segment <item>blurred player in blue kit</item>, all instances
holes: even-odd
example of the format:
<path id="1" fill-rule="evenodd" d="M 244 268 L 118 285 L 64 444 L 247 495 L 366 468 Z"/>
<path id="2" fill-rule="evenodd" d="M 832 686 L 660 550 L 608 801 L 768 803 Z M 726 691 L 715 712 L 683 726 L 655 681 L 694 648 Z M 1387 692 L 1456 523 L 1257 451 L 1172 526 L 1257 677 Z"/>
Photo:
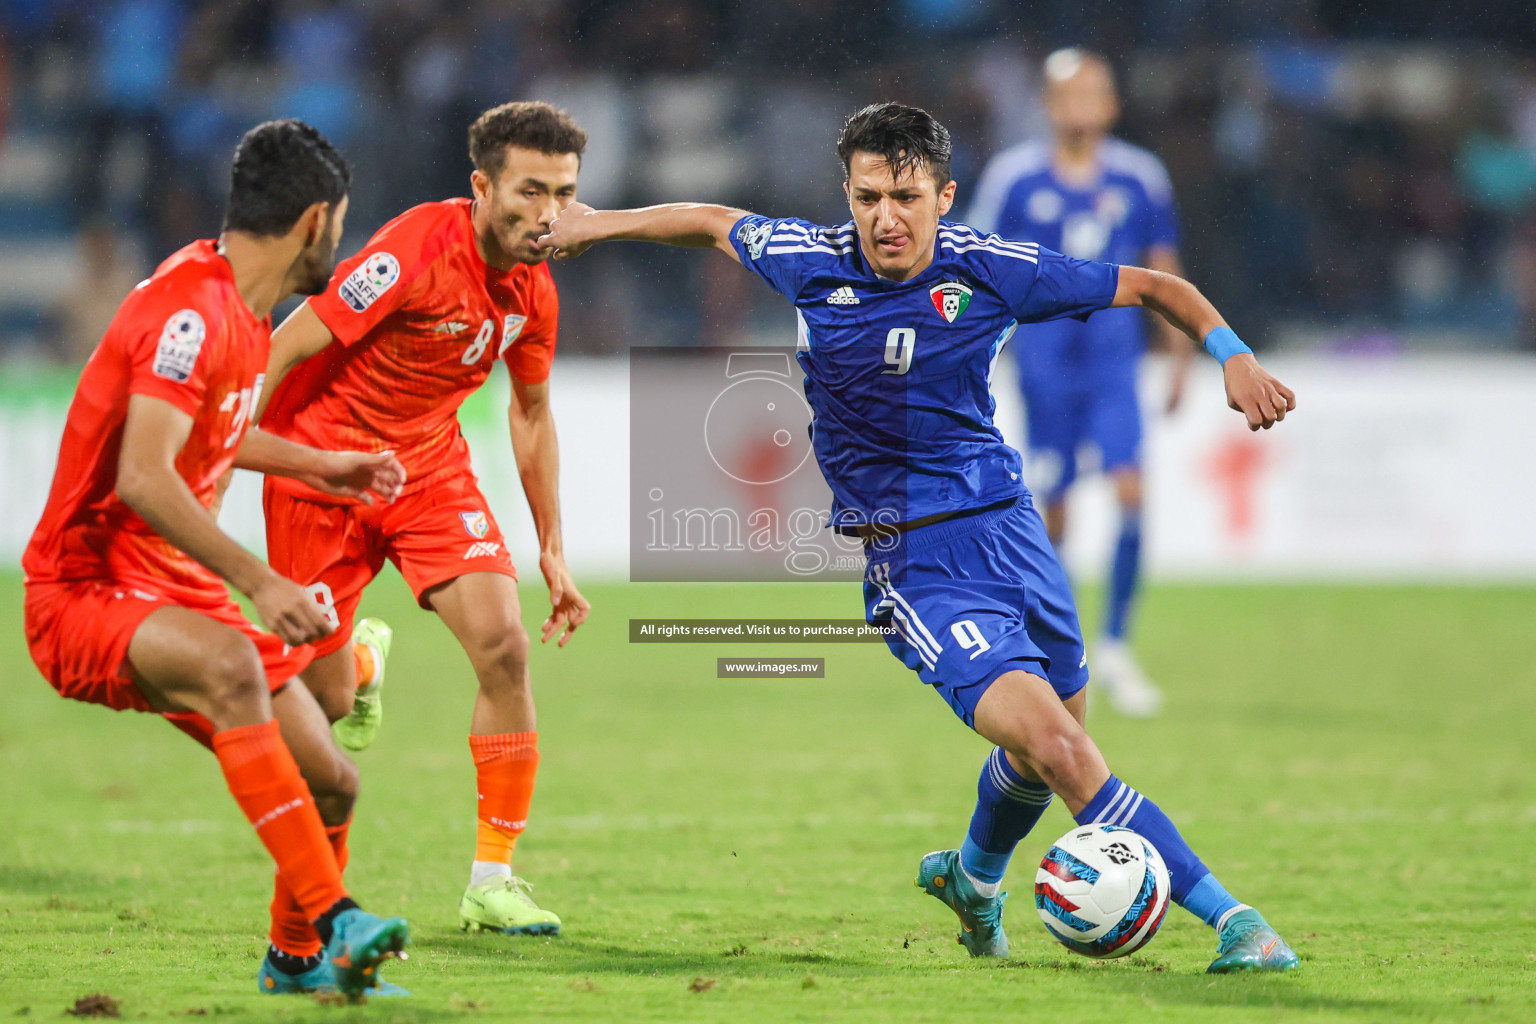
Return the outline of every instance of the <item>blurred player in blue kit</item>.
<path id="1" fill-rule="evenodd" d="M 814 419 L 813 450 L 834 497 L 830 526 L 864 539 L 866 618 L 896 626 L 891 651 L 944 698 L 964 723 L 996 746 L 980 769 L 977 804 L 962 849 L 930 853 L 920 864 L 918 884 L 960 916 L 960 940 L 974 956 L 1007 956 L 1000 883 L 1014 848 L 1058 794 L 1080 824 L 1111 823 L 1135 829 L 1161 852 L 1170 872 L 1172 898 L 1219 932 L 1212 972 L 1290 969 L 1297 957 L 1257 911 L 1231 897 L 1156 804 L 1112 774 L 1084 727 L 1086 660 L 1070 589 L 1023 481 L 1021 456 L 1005 444 L 992 421 L 991 367 L 1018 325 L 1131 305 L 1153 308 L 1222 359 L 1228 401 L 1255 429 L 1270 427 L 1294 407 L 1294 395 L 1260 367 L 1213 306 L 1187 281 L 1157 271 L 1070 258 L 1031 243 L 1011 242 L 941 219 L 954 204 L 949 133 L 923 110 L 889 102 L 867 107 L 850 118 L 837 143 L 854 220 L 837 227 L 764 217 L 717 205 L 682 203 L 625 211 L 599 211 L 572 203 L 538 243 L 561 257 L 577 256 L 596 241 L 629 239 L 722 250 L 793 302 L 799 321 L 799 358 Z"/>
<path id="2" fill-rule="evenodd" d="M 1136 389 L 1137 366 L 1145 346 L 1145 315 L 1136 308 L 1102 310 L 1085 320 L 1063 319 L 1025 326 L 1013 346 L 1026 410 L 1029 456 L 1025 479 L 1043 500 L 1047 533 L 1059 551 L 1066 524 L 1066 495 L 1079 473 L 1078 454 L 1085 444 L 1097 450 L 1099 467 L 1113 482 L 1121 518 L 1109 574 L 1102 636 L 1090 655 L 1096 684 L 1119 712 L 1139 718 L 1157 713 L 1162 697 L 1133 656 L 1127 641 L 1132 608 L 1139 588 L 1142 544 L 1141 414 Z M 1107 135 L 1120 113 L 1112 72 L 1104 58 L 1075 48 L 1055 51 L 1044 61 L 1045 99 L 1055 138 L 1028 142 L 998 153 L 984 171 L 967 221 L 979 231 L 1032 242 L 1083 259 L 1135 264 L 1179 275 L 1178 236 L 1171 185 L 1161 162 L 1149 152 Z M 1192 347 L 1187 336 L 1166 321 L 1157 321 L 1175 361 L 1167 408 L 1172 413 L 1181 399 Z"/>

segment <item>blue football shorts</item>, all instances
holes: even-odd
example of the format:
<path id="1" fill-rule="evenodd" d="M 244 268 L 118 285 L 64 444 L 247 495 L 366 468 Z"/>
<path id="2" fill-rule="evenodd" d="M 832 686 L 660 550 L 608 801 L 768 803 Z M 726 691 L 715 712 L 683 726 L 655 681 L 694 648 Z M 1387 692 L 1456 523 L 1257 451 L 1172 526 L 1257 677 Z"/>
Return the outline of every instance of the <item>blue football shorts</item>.
<path id="1" fill-rule="evenodd" d="M 1033 491 L 1048 500 L 1058 500 L 1078 477 L 1078 452 L 1089 443 L 1099 452 L 1099 469 L 1105 473 L 1139 466 L 1143 433 L 1136 379 L 1138 355 L 1130 349 L 1111 358 L 1078 357 L 1066 358 L 1064 353 L 1048 351 L 1021 352 L 1018 362 L 1020 387 L 1025 407 L 1029 464 L 1026 479 Z"/>
<path id="2" fill-rule="evenodd" d="M 1066 578 L 1031 499 L 1026 495 L 1003 507 L 910 530 L 893 538 L 866 542 L 867 566 L 864 587 L 867 622 L 896 627 L 887 642 L 893 654 L 943 697 L 966 725 L 973 728 L 976 704 L 993 682 L 1004 673 L 1018 668 L 1046 679 L 1063 701 L 1077 693 L 1088 681 L 1084 646 L 1075 606 Z"/>

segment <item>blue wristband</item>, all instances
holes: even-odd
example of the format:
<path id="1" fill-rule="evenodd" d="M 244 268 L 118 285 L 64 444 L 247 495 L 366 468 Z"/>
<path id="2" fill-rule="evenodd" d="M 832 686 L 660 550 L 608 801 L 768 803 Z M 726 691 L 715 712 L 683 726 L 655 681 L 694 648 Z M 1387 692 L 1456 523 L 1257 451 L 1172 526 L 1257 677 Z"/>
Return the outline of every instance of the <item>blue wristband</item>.
<path id="1" fill-rule="evenodd" d="M 1204 338 L 1204 345 L 1207 351 L 1223 365 L 1231 357 L 1238 354 L 1247 353 L 1251 354 L 1252 350 L 1244 344 L 1230 327 L 1221 326 L 1211 330 Z"/>

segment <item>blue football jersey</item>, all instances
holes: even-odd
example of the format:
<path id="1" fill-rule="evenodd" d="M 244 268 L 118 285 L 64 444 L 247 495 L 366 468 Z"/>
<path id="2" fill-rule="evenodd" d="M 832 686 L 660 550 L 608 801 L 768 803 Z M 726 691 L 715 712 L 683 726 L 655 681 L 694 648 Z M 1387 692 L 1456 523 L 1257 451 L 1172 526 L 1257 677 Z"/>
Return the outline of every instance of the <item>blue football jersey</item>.
<path id="1" fill-rule="evenodd" d="M 1001 152 L 985 167 L 967 220 L 980 231 L 993 232 L 1008 239 L 1033 241 L 1076 258 L 1142 266 L 1150 248 L 1177 248 L 1179 236 L 1171 185 L 1164 167 L 1153 153 L 1112 137 L 1101 144 L 1097 153 L 1100 173 L 1096 181 L 1085 187 L 1062 182 L 1053 166 L 1050 142 L 1032 141 Z M 1133 357 L 1144 347 L 1145 318 L 1139 309 L 1106 311 L 1081 326 L 1066 325 L 1031 333 L 1032 344 L 1068 349 L 1067 357 L 1086 362 Z"/>
<path id="2" fill-rule="evenodd" d="M 978 507 L 1025 494 L 1019 453 L 1006 445 L 995 425 L 990 380 L 995 359 L 1020 323 L 1086 315 L 1111 305 L 1118 282 L 1118 266 L 1068 257 L 1031 243 L 1011 243 L 959 223 L 940 222 L 932 265 L 911 280 L 899 283 L 876 276 L 863 258 L 853 222 L 836 227 L 750 215 L 735 224 L 731 237 L 742 264 L 795 304 L 798 317 L 798 359 L 806 375 L 805 392 L 813 413 L 813 449 L 833 495 L 832 526 L 841 530 L 869 522 L 903 522 L 938 513 Z"/>

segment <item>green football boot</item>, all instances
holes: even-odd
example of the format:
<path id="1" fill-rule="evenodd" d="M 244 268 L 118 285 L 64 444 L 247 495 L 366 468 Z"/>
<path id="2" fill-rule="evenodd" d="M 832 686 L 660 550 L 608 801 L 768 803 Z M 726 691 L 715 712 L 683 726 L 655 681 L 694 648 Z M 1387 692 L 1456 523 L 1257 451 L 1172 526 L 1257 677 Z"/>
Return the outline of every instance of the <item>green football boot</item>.
<path id="1" fill-rule="evenodd" d="M 367 995 L 369 987 L 377 987 L 377 966 L 385 960 L 398 956 L 409 941 L 409 926 L 402 917 L 383 918 L 355 908 L 340 912 L 334 919 L 332 937 L 325 949 L 325 959 L 330 964 L 334 988 L 345 995 Z"/>
<path id="2" fill-rule="evenodd" d="M 376 618 L 367 618 L 356 622 L 351 639 L 353 644 L 366 646 L 373 655 L 374 669 L 372 678 L 366 683 L 358 686 L 352 708 L 346 716 L 333 724 L 333 734 L 341 746 L 355 752 L 364 750 L 374 742 L 382 722 L 382 687 L 385 675 L 385 664 L 391 647 L 393 631 L 385 622 Z"/>
<path id="3" fill-rule="evenodd" d="M 956 939 L 975 957 L 1007 957 L 1009 952 L 1009 945 L 1002 923 L 1002 910 L 1007 894 L 1001 892 L 991 899 L 979 895 L 960 866 L 958 849 L 928 853 L 921 861 L 919 875 L 914 884 L 952 909 L 959 918 L 962 929 Z"/>
<path id="4" fill-rule="evenodd" d="M 531 896 L 531 884 L 518 876 L 503 876 L 470 886 L 462 897 L 459 910 L 462 929 L 473 932 L 489 931 L 512 935 L 534 935 L 559 936 L 561 925 L 558 915 L 537 906 Z"/>
<path id="5" fill-rule="evenodd" d="M 1297 955 L 1255 909 L 1246 908 L 1230 915 L 1220 931 L 1218 957 L 1207 967 L 1207 973 L 1220 974 L 1253 971 L 1281 972 L 1291 970 L 1301 966 Z"/>

